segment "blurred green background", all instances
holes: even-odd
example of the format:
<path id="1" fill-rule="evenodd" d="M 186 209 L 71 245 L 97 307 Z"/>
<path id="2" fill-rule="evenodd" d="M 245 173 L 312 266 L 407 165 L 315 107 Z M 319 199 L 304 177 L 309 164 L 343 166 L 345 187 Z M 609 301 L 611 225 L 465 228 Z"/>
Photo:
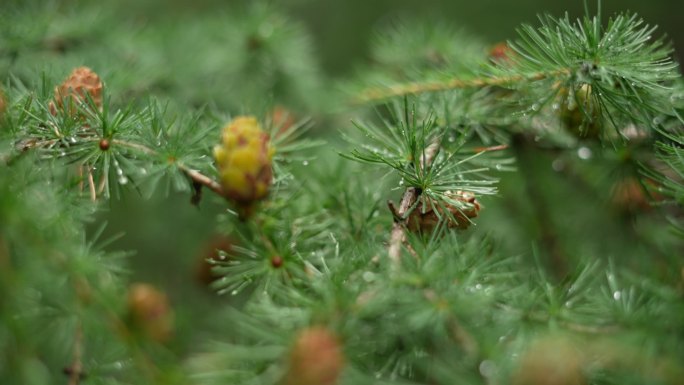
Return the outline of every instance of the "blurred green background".
<path id="1" fill-rule="evenodd" d="M 510 1 L 502 0 L 481 0 L 477 1 L 457 0 L 347 0 L 343 1 L 327 0 L 285 0 L 270 2 L 284 9 L 293 19 L 303 21 L 314 38 L 316 52 L 325 71 L 333 75 L 342 75 L 349 72 L 353 65 L 364 59 L 368 51 L 369 38 L 375 29 L 396 18 L 417 19 L 429 18 L 446 21 L 493 43 L 513 38 L 517 27 L 522 23 L 537 24 L 536 16 L 544 12 L 560 17 L 566 12 L 573 18 L 581 16 L 584 12 L 584 0 L 557 1 L 527 0 Z M 680 59 L 684 58 L 684 26 L 681 21 L 684 10 L 684 2 L 677 0 L 638 1 L 634 0 L 603 0 L 602 4 L 603 16 L 609 16 L 617 12 L 629 11 L 636 12 L 648 22 L 659 26 L 659 31 L 666 34 L 673 40 Z M 122 15 L 144 19 L 200 17 L 218 12 L 230 12 L 231 7 L 242 2 L 214 0 L 148 0 L 144 1 L 124 0 L 119 2 Z M 598 0 L 586 0 L 591 10 L 596 11 Z"/>

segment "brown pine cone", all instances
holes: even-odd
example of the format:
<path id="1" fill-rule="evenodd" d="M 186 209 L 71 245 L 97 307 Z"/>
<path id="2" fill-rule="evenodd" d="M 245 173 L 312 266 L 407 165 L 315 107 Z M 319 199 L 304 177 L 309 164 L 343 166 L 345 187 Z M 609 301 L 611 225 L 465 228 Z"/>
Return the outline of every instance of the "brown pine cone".
<path id="1" fill-rule="evenodd" d="M 547 336 L 535 341 L 528 349 L 520 360 L 520 365 L 512 379 L 513 385 L 583 385 L 587 383 L 583 370 L 583 358 L 581 353 L 571 341 L 563 337 L 553 337 Z"/>
<path id="2" fill-rule="evenodd" d="M 49 104 L 51 115 L 57 115 L 59 110 L 66 110 L 70 116 L 75 116 L 77 113 L 77 106 L 88 103 L 87 94 L 99 111 L 102 107 L 102 95 L 103 85 L 101 80 L 97 74 L 87 67 L 79 67 L 74 69 L 67 79 L 59 86 L 55 88 L 55 93 L 54 100 Z"/>
<path id="3" fill-rule="evenodd" d="M 344 367 L 344 358 L 340 342 L 336 336 L 326 328 L 318 326 L 305 329 L 299 333 L 290 352 L 288 369 L 283 382 L 286 385 L 335 385 Z"/>
<path id="4" fill-rule="evenodd" d="M 143 335 L 157 342 L 166 342 L 171 336 L 173 332 L 173 313 L 166 294 L 157 289 L 152 285 L 144 283 L 138 283 L 130 285 L 128 293 L 128 313 L 133 329 Z"/>
<path id="5" fill-rule="evenodd" d="M 446 226 L 451 229 L 467 229 L 471 223 L 470 219 L 477 217 L 481 208 L 479 203 L 472 192 L 462 191 L 458 191 L 447 195 L 453 200 L 462 202 L 466 204 L 465 208 L 459 208 L 445 203 L 444 208 L 438 206 L 436 202 L 434 204 L 435 208 L 439 213 L 439 217 L 428 202 L 425 204 L 419 203 L 417 207 L 411 212 L 407 220 L 407 228 L 413 232 L 432 232 L 438 225 L 441 217 L 443 221 L 446 221 Z M 448 214 L 444 209 L 448 210 Z"/>

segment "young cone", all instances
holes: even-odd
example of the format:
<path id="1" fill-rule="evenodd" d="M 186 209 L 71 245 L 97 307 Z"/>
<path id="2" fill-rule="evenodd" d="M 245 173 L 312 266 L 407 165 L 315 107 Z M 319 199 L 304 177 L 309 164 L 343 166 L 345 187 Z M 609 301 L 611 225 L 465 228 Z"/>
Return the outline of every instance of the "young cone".
<path id="1" fill-rule="evenodd" d="M 227 253 L 231 251 L 236 242 L 233 240 L 225 236 L 216 236 L 203 247 L 197 258 L 195 277 L 198 283 L 202 284 L 204 286 L 209 286 L 216 278 L 212 272 L 214 265 L 210 262 L 222 260 L 219 251 Z"/>
<path id="2" fill-rule="evenodd" d="M 296 339 L 289 356 L 289 366 L 282 385 L 335 385 L 344 367 L 344 358 L 339 339 L 330 331 L 323 327 L 311 327 L 300 332 Z"/>
<path id="3" fill-rule="evenodd" d="M 246 211 L 256 202 L 266 197 L 273 178 L 272 169 L 272 161 L 274 149 L 270 142 L 269 135 L 263 131 L 256 118 L 252 116 L 239 116 L 232 121 L 223 128 L 221 143 L 214 148 L 214 156 L 218 169 L 221 183 L 227 198 L 232 200 Z"/>
<path id="4" fill-rule="evenodd" d="M 575 136 L 581 138 L 598 138 L 600 135 L 600 114 L 599 107 L 592 98 L 592 86 L 584 83 L 581 87 L 571 92 L 564 88 L 560 91 L 560 117 L 564 125 L 565 129 Z"/>
<path id="5" fill-rule="evenodd" d="M 582 369 L 583 360 L 581 354 L 570 340 L 561 336 L 549 336 L 541 338 L 533 343 L 521 359 L 520 365 L 512 380 L 513 385 L 586 385 L 586 379 Z"/>
<path id="6" fill-rule="evenodd" d="M 435 203 L 435 211 L 427 201 L 425 205 L 419 204 L 410 214 L 407 221 L 407 228 L 413 232 L 423 232 L 428 233 L 433 231 L 440 223 L 440 219 L 446 222 L 446 226 L 451 229 L 467 229 L 471 223 L 470 219 L 477 217 L 481 208 L 473 193 L 464 191 L 458 191 L 448 194 L 450 199 L 468 204 L 466 208 L 458 208 L 455 206 L 447 204 L 445 206 L 446 211 Z"/>
<path id="7" fill-rule="evenodd" d="M 97 74 L 88 67 L 79 67 L 74 69 L 67 79 L 59 86 L 55 88 L 55 94 L 54 99 L 49 105 L 50 111 L 52 115 L 57 115 L 59 110 L 66 110 L 71 117 L 77 115 L 77 106 L 88 103 L 88 98 L 90 98 L 99 111 L 102 107 L 102 95 L 103 85 L 101 80 Z"/>
<path id="8" fill-rule="evenodd" d="M 173 330 L 173 314 L 166 295 L 151 285 L 143 283 L 136 283 L 129 286 L 128 299 L 128 313 L 132 327 L 143 335 L 157 342 L 166 342 L 171 337 Z"/>

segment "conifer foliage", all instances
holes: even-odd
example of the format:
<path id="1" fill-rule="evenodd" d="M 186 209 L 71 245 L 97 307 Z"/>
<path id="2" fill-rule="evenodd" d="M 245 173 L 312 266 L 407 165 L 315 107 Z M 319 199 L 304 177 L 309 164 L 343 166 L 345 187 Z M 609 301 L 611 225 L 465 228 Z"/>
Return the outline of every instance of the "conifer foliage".
<path id="1" fill-rule="evenodd" d="M 312 40 L 304 27 L 284 10 L 262 0 L 229 7 L 229 13 L 164 14 L 141 23 L 119 17 L 127 11 L 114 5 L 56 1 L 11 1 L 0 8 L 0 384 L 235 384 L 239 385 L 478 384 L 681 384 L 684 374 L 684 81 L 668 41 L 635 13 L 605 14 L 587 9 L 584 17 L 543 15 L 535 24 L 523 25 L 504 43 L 492 44 L 435 20 L 402 20 L 376 32 L 368 59 L 343 80 L 328 78 L 318 67 Z M 172 252 L 160 264 L 144 253 L 120 249 L 129 238 L 143 237 L 143 243 L 181 245 L 188 234 L 202 251 L 198 257 Z M 113 235 L 106 222 L 121 210 L 130 229 L 159 217 L 154 231 Z M 179 204 L 198 207 L 192 214 L 209 232 L 178 223 Z M 160 209 L 147 211 L 125 205 L 137 199 Z M 179 276 L 203 287 L 189 291 Z"/>

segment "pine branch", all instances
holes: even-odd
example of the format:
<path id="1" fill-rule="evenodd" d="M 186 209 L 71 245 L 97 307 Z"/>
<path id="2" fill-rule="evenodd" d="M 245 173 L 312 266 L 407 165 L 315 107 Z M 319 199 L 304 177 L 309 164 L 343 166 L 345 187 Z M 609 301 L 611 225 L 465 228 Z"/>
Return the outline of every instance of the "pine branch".
<path id="1" fill-rule="evenodd" d="M 68 367 L 64 369 L 65 374 L 69 375 L 69 380 L 68 385 L 79 385 L 82 379 L 86 377 L 83 371 L 82 356 L 83 335 L 82 324 L 80 320 L 79 320 L 76 327 L 74 344 L 73 353 L 73 360 L 72 364 Z"/>
<path id="2" fill-rule="evenodd" d="M 213 179 L 174 160 L 168 160 L 174 164 L 194 182 L 208 188 L 220 196 L 225 197 L 225 193 L 221 185 Z M 156 151 L 144 145 L 137 143 L 114 139 L 112 143 L 140 151 L 146 154 L 153 155 L 159 155 Z"/>

